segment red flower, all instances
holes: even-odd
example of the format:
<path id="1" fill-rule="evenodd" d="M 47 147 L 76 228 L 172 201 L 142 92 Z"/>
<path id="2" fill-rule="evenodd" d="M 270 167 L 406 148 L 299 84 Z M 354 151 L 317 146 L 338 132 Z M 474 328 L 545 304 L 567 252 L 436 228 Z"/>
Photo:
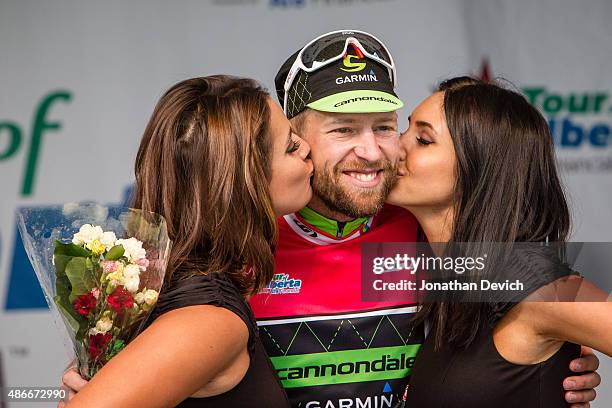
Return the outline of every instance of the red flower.
<path id="1" fill-rule="evenodd" d="M 101 354 L 113 337 L 111 333 L 107 333 L 103 334 L 99 333 L 97 334 L 89 336 L 89 345 L 88 349 L 91 359 L 94 360 Z"/>
<path id="2" fill-rule="evenodd" d="M 73 304 L 74 309 L 82 316 L 88 316 L 91 311 L 96 305 L 96 299 L 90 291 L 89 293 L 78 296 L 75 300 Z"/>
<path id="3" fill-rule="evenodd" d="M 123 311 L 124 309 L 132 307 L 134 303 L 134 299 L 131 293 L 122 286 L 118 286 L 108 297 L 108 303 L 115 312 L 119 313 Z"/>

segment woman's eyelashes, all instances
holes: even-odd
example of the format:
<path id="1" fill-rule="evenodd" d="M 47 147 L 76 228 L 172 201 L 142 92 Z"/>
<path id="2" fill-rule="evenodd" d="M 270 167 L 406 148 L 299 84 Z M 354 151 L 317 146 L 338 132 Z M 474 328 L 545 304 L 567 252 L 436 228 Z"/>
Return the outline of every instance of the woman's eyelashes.
<path id="1" fill-rule="evenodd" d="M 420 135 L 416 137 L 417 142 L 421 145 L 425 146 L 429 145 L 433 143 L 433 141 L 428 139 Z"/>
<path id="2" fill-rule="evenodd" d="M 296 152 L 299 148 L 301 144 L 301 142 L 300 141 L 295 139 L 292 137 L 290 141 L 289 145 L 287 148 L 286 153 L 291 153 Z"/>

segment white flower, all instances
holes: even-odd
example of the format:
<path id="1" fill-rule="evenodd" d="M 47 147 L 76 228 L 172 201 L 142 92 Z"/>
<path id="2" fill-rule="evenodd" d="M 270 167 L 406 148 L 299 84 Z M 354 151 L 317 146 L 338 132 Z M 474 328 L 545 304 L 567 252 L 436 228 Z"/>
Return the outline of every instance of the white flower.
<path id="1" fill-rule="evenodd" d="M 107 332 L 111 329 L 113 325 L 113 321 L 108 317 L 106 316 L 102 316 L 96 323 L 96 324 L 95 328 L 90 329 L 89 332 L 90 335 L 101 334 L 103 334 Z"/>
<path id="2" fill-rule="evenodd" d="M 133 264 L 129 264 L 124 268 L 124 272 L 123 272 L 126 279 L 134 277 L 138 277 L 140 274 L 140 267 L 137 265 Z"/>
<path id="3" fill-rule="evenodd" d="M 117 240 L 115 233 L 111 231 L 106 231 L 108 232 L 103 232 L 101 239 L 100 237 L 100 242 L 105 246 L 107 251 L 114 247 Z"/>
<path id="4" fill-rule="evenodd" d="M 96 328 L 99 332 L 104 333 L 111 329 L 113 324 L 112 320 L 108 317 L 102 317 L 102 318 L 98 320 L 96 324 Z"/>
<path id="5" fill-rule="evenodd" d="M 134 299 L 137 304 L 142 304 L 144 301 L 144 292 L 137 292 L 139 293 L 135 294 Z"/>
<path id="6" fill-rule="evenodd" d="M 158 292 L 154 290 L 149 289 L 144 292 L 144 302 L 150 306 L 154 305 L 157 301 L 158 297 Z"/>
<path id="7" fill-rule="evenodd" d="M 79 233 L 74 234 L 72 242 L 76 245 L 81 245 L 88 244 L 95 240 L 99 240 L 102 238 L 103 232 L 102 228 L 99 226 L 93 226 L 90 224 L 85 224 L 80 227 Z"/>
<path id="8" fill-rule="evenodd" d="M 130 292 L 135 294 L 138 290 L 140 282 L 139 276 L 137 275 L 135 276 L 129 277 L 125 277 L 123 284 L 126 289 Z"/>
<path id="9" fill-rule="evenodd" d="M 154 290 L 145 288 L 141 292 L 137 293 L 134 297 L 135 302 L 140 305 L 144 303 L 149 306 L 152 306 L 157 302 L 158 298 L 158 292 Z"/>
<path id="10" fill-rule="evenodd" d="M 142 247 L 143 243 L 135 238 L 131 238 L 127 239 L 120 239 L 116 241 L 115 245 L 122 245 L 125 251 L 124 256 L 131 262 L 135 263 L 146 256 L 146 251 Z"/>

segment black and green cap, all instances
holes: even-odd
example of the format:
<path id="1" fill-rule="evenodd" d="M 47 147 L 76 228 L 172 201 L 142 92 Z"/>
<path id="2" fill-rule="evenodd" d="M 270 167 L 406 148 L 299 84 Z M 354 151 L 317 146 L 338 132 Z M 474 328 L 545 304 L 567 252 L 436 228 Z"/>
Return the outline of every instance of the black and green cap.
<path id="1" fill-rule="evenodd" d="M 307 108 L 325 112 L 358 113 L 390 112 L 401 108 L 403 103 L 394 92 L 392 79 L 387 68 L 381 64 L 364 56 L 356 49 L 349 46 L 346 55 L 341 59 L 310 73 L 300 70 L 297 74 L 288 92 L 286 112 L 288 118 L 292 118 Z M 275 84 L 278 98 L 282 105 L 284 100 L 284 86 L 288 73 L 299 54 L 299 49 L 282 65 L 275 78 Z M 338 50 L 329 48 L 328 54 L 337 56 Z"/>

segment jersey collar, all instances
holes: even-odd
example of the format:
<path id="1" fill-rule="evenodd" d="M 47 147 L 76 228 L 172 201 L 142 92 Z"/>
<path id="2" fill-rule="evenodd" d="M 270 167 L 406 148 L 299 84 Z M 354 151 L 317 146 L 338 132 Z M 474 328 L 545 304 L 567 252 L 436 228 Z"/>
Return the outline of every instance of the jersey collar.
<path id="1" fill-rule="evenodd" d="M 284 216 L 287 223 L 295 232 L 307 240 L 320 245 L 326 245 L 348 241 L 356 238 L 368 231 L 372 223 L 373 217 L 364 217 L 346 222 L 340 222 L 324 216 L 320 214 L 308 207 L 305 207 L 297 213 L 295 213 Z"/>

